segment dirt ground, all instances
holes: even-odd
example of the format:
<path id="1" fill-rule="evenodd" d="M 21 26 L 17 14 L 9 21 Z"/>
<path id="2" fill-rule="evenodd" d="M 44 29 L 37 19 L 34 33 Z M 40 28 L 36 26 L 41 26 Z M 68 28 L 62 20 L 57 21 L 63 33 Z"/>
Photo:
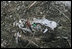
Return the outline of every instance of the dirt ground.
<path id="1" fill-rule="evenodd" d="M 70 9 L 69 9 L 62 4 L 63 5 L 58 4 L 55 4 L 55 1 L 36 1 L 34 4 L 34 1 L 1 1 L 1 47 L 4 48 L 71 48 L 71 13 Z M 38 18 L 42 18 L 43 16 L 47 17 L 45 18 L 56 22 L 59 24 L 55 29 L 53 32 L 52 30 L 48 31 L 44 34 L 42 32 L 38 32 L 34 34 L 34 36 L 29 33 L 25 33 L 17 27 L 15 26 L 13 26 L 13 24 L 15 21 L 19 21 L 19 19 L 24 18 L 24 19 L 29 18 L 35 18 L 33 17 Z M 20 32 L 20 33 L 22 37 L 21 36 L 18 40 L 18 44 L 16 44 L 14 34 L 18 32 Z M 2 44 L 5 40 L 5 43 L 3 45 L 5 46 L 2 46 Z"/>

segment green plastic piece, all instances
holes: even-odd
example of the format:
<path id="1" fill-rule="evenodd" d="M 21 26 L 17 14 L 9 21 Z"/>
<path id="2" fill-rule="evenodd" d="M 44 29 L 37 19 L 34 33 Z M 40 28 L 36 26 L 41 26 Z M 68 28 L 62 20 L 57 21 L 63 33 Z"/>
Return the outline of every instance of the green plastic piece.
<path id="1" fill-rule="evenodd" d="M 31 24 L 35 27 L 38 25 L 35 24 Z"/>

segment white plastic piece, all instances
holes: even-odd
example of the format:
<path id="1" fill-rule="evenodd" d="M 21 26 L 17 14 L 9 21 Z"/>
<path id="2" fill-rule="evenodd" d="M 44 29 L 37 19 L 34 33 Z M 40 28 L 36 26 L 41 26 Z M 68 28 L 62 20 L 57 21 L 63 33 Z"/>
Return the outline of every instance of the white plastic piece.
<path id="1" fill-rule="evenodd" d="M 18 37 L 22 37 L 21 36 L 18 31 L 16 34 L 15 32 L 16 40 L 17 45 L 18 43 Z"/>
<path id="2" fill-rule="evenodd" d="M 46 28 L 43 33 L 45 33 L 49 30 L 47 28 Z"/>
<path id="3" fill-rule="evenodd" d="M 18 31 L 17 36 L 20 37 L 22 36 L 20 35 Z"/>
<path id="4" fill-rule="evenodd" d="M 31 24 L 36 23 L 41 23 L 39 24 L 44 25 L 51 28 L 53 30 L 55 30 L 53 29 L 57 27 L 57 23 L 55 21 L 51 21 L 45 18 L 39 19 L 33 18 L 33 22 L 32 20 Z M 25 19 L 20 19 L 19 22 L 12 23 L 17 26 L 21 29 L 24 31 L 22 32 L 29 31 L 27 32 L 32 32 L 30 29 L 26 28 L 24 28 L 24 25 L 26 21 Z M 43 33 L 47 32 L 45 31 L 49 29 L 46 29 Z M 40 28 L 42 27 L 38 27 L 37 25 L 37 29 Z M 32 27 L 32 26 L 31 25 L 31 27 Z"/>
<path id="5" fill-rule="evenodd" d="M 27 28 L 20 28 L 24 31 L 32 32 L 31 31 L 31 30 Z"/>
<path id="6" fill-rule="evenodd" d="M 50 29 L 55 30 L 53 29 L 57 27 L 57 23 L 55 21 L 51 21 L 47 19 L 43 18 L 44 19 L 38 19 L 34 18 L 33 21 L 34 19 L 33 23 L 39 23 L 46 26 L 52 28 Z"/>
<path id="7" fill-rule="evenodd" d="M 13 24 L 15 25 L 19 27 L 19 28 L 23 30 L 23 32 L 26 31 L 31 32 L 31 30 L 27 28 L 23 28 L 24 25 L 26 21 L 25 19 L 20 19 L 18 23 L 17 22 Z"/>

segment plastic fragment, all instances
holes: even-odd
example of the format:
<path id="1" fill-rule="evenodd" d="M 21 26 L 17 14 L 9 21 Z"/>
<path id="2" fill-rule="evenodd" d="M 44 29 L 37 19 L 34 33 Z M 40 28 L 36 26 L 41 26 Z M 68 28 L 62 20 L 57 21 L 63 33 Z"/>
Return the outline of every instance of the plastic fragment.
<path id="1" fill-rule="evenodd" d="M 49 30 L 47 28 L 46 28 L 43 33 L 45 33 Z"/>
<path id="2" fill-rule="evenodd" d="M 41 23 L 39 24 L 44 25 L 51 28 L 53 30 L 55 30 L 53 29 L 57 27 L 57 23 L 55 21 L 51 21 L 47 19 L 43 18 L 44 19 L 38 19 L 34 18 L 33 20 L 35 21 L 32 22 L 37 23 Z"/>
<path id="3" fill-rule="evenodd" d="M 17 45 L 18 43 L 18 37 L 22 37 L 21 36 L 18 31 L 17 34 L 16 32 L 14 36 L 16 36 L 16 39 L 15 37 L 16 40 Z"/>

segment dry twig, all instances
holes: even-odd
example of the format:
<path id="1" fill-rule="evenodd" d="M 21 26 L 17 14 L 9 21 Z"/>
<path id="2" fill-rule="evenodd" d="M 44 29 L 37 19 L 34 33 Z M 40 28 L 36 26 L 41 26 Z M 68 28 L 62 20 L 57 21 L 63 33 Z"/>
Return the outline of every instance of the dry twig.
<path id="1" fill-rule="evenodd" d="M 29 7 L 28 9 L 29 9 L 38 1 L 34 1 Z"/>

